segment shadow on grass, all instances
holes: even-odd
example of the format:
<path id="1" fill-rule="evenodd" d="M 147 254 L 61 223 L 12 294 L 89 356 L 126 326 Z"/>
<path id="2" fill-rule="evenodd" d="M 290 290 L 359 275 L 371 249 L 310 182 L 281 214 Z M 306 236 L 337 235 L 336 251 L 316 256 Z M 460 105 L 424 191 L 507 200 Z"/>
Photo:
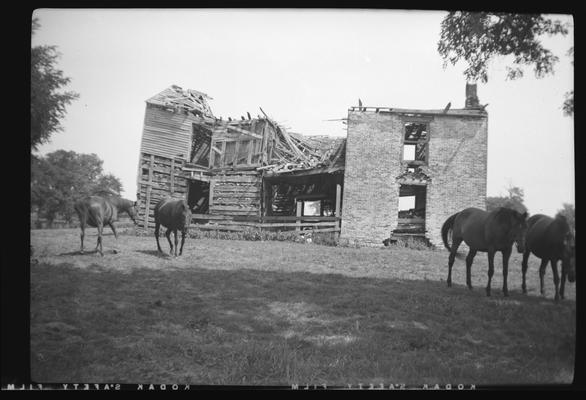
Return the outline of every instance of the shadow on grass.
<path id="1" fill-rule="evenodd" d="M 301 272 L 196 269 L 172 270 L 135 269 L 129 274 L 93 265 L 100 275 L 65 263 L 56 265 L 41 263 L 31 267 L 31 342 L 32 370 L 36 381 L 116 381 L 120 382 L 165 381 L 207 384 L 285 384 L 322 381 L 328 384 L 366 382 L 373 379 L 391 382 L 466 382 L 487 383 L 552 382 L 562 369 L 572 371 L 575 331 L 575 302 L 561 302 L 554 307 L 543 307 L 541 297 L 512 294 L 508 299 L 493 293 L 492 300 L 486 298 L 484 290 L 469 291 L 465 286 L 446 287 L 442 281 L 411 281 Z M 144 255 L 160 255 L 157 251 L 141 250 Z M 504 359 L 509 368 L 501 368 Z"/>
<path id="2" fill-rule="evenodd" d="M 164 253 L 160 252 L 157 250 L 136 250 L 136 252 L 151 256 L 154 256 L 160 258 L 167 259 L 172 258 L 168 253 Z"/>
<path id="3" fill-rule="evenodd" d="M 77 251 L 62 253 L 58 254 L 58 256 L 72 256 L 76 255 L 83 256 L 88 256 L 92 255 L 99 254 L 98 250 L 94 249 L 89 251 L 85 250 L 83 251 L 85 252 Z M 118 254 L 119 252 L 120 251 L 113 249 L 109 249 L 111 250 L 104 250 L 103 253 L 104 255 L 109 254 Z"/>

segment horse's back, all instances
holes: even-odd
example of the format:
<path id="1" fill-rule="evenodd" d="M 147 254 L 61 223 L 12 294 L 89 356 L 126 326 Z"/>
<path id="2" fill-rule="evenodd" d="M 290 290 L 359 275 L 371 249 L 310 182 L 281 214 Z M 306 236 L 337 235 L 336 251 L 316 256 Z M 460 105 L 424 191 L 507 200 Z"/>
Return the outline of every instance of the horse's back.
<path id="1" fill-rule="evenodd" d="M 184 199 L 168 198 L 160 199 L 154 210 L 155 222 L 171 229 L 182 229 L 189 224 L 189 209 Z"/>
<path id="2" fill-rule="evenodd" d="M 95 228 L 99 223 L 106 224 L 112 221 L 115 215 L 114 208 L 109 201 L 99 196 L 88 196 L 79 200 L 75 203 L 74 207 L 78 214 L 80 220 Z"/>
<path id="3" fill-rule="evenodd" d="M 569 228 L 565 222 L 545 215 L 539 214 L 531 217 L 528 222 L 528 230 L 526 236 L 526 247 L 536 256 L 540 258 L 556 258 L 561 257 L 564 236 Z"/>
<path id="4" fill-rule="evenodd" d="M 484 235 L 484 229 L 485 223 L 488 213 L 481 209 L 472 207 L 462 210 L 455 219 L 454 230 L 464 241 L 469 247 L 479 251 L 485 251 L 486 245 Z"/>

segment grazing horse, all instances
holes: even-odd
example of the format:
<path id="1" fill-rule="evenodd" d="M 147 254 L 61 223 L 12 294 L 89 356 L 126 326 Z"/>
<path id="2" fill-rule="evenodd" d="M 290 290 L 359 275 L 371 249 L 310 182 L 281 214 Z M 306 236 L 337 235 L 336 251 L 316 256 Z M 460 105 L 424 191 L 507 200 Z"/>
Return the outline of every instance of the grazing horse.
<path id="1" fill-rule="evenodd" d="M 74 208 L 79 218 L 81 231 L 81 253 L 84 253 L 84 243 L 85 229 L 86 225 L 98 228 L 98 237 L 96 249 L 103 256 L 102 240 L 103 226 L 108 225 L 112 230 L 117 240 L 117 233 L 113 224 L 118 218 L 118 214 L 125 211 L 136 225 L 136 209 L 135 211 L 136 202 L 115 196 L 89 196 L 79 200 L 75 203 Z"/>
<path id="2" fill-rule="evenodd" d="M 170 238 L 171 230 L 174 234 L 175 250 L 174 255 L 177 256 L 177 250 L 178 244 L 177 231 L 180 230 L 182 235 L 181 240 L 181 247 L 179 253 L 181 256 L 185 238 L 191 219 L 191 212 L 185 199 L 176 199 L 168 197 L 163 199 L 158 202 L 154 209 L 155 225 L 155 234 L 158 251 L 163 252 L 160 246 L 159 239 L 160 224 L 167 228 L 166 235 L 171 249 L 169 254 L 173 255 L 173 245 Z"/>
<path id="3" fill-rule="evenodd" d="M 566 275 L 570 283 L 575 281 L 575 240 L 574 235 L 567 222 L 566 218 L 560 215 L 555 218 L 540 214 L 529 217 L 526 238 L 525 251 L 523 255 L 522 268 L 522 287 L 523 293 L 527 293 L 526 286 L 526 273 L 528 266 L 527 262 L 531 253 L 541 259 L 541 264 L 539 272 L 540 276 L 540 286 L 541 294 L 544 295 L 544 279 L 545 271 L 549 261 L 551 264 L 555 289 L 555 299 L 564 298 L 564 294 Z M 561 287 L 559 287 L 559 280 L 557 266 L 558 260 L 561 260 L 562 267 L 561 274 Z"/>
<path id="4" fill-rule="evenodd" d="M 497 251 L 501 251 L 503 256 L 503 296 L 508 296 L 507 278 L 508 272 L 508 261 L 512 251 L 512 245 L 516 242 L 519 253 L 524 252 L 524 242 L 527 225 L 526 221 L 527 213 L 522 214 L 512 209 L 500 207 L 493 211 L 489 212 L 476 208 L 467 208 L 449 217 L 444 223 L 441 230 L 444 245 L 450 251 L 447 284 L 451 288 L 451 278 L 452 268 L 458 248 L 463 241 L 467 244 L 470 250 L 466 258 L 466 281 L 468 288 L 472 290 L 471 277 L 471 265 L 477 252 L 487 252 L 489 265 L 488 272 L 488 283 L 486 289 L 487 296 L 491 295 L 491 281 L 494 271 L 494 256 Z M 450 248 L 447 240 L 449 231 L 452 231 L 452 243 Z"/>

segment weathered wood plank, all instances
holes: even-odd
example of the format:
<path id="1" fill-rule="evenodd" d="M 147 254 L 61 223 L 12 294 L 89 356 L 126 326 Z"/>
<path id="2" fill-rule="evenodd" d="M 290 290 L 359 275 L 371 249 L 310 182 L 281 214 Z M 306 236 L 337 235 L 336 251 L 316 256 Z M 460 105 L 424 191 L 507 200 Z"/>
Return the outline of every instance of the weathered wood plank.
<path id="1" fill-rule="evenodd" d="M 261 226 L 263 228 L 289 227 L 333 227 L 337 226 L 337 222 L 310 222 L 306 223 L 298 222 L 292 223 L 262 223 Z"/>
<path id="2" fill-rule="evenodd" d="M 229 226 L 209 225 L 195 225 L 190 228 L 194 228 L 204 230 L 209 230 L 228 231 L 243 231 L 251 227 L 239 226 Z"/>
<path id="3" fill-rule="evenodd" d="M 228 182 L 235 183 L 258 183 L 260 186 L 261 180 L 262 179 L 256 176 L 240 175 L 217 175 L 215 179 L 219 182 L 228 183 Z"/>
<path id="4" fill-rule="evenodd" d="M 245 213 L 246 212 L 252 212 L 259 211 L 259 207 L 245 206 L 236 206 L 210 205 L 210 211 L 221 212 L 228 211 Z"/>
<path id="5" fill-rule="evenodd" d="M 295 216 L 263 216 L 263 221 L 270 222 L 272 221 L 277 222 L 294 221 L 298 220 L 305 221 L 310 221 L 333 222 L 341 220 L 339 217 L 315 216 L 303 216 L 299 217 Z"/>

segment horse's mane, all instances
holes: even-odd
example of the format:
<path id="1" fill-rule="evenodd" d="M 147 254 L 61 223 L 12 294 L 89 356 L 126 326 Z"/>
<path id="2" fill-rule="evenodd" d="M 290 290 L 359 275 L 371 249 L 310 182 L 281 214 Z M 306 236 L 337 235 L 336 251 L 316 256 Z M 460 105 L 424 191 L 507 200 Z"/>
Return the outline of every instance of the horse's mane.
<path id="1" fill-rule="evenodd" d="M 504 215 L 509 216 L 511 215 L 517 217 L 522 217 L 523 213 L 511 208 L 505 207 L 500 207 L 495 210 L 494 211 L 495 215 L 498 216 Z"/>

